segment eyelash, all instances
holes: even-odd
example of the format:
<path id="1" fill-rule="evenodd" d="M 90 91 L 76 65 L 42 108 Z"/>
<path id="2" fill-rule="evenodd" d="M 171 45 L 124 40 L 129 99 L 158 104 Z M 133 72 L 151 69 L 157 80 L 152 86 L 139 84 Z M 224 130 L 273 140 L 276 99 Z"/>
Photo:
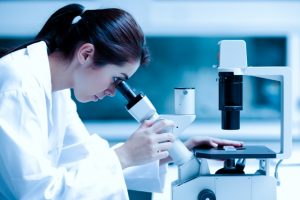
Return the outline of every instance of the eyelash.
<path id="1" fill-rule="evenodd" d="M 126 81 L 122 78 L 118 77 L 113 77 L 113 83 L 112 84 L 116 85 L 114 86 L 119 85 L 117 84 L 121 81 Z"/>
<path id="2" fill-rule="evenodd" d="M 113 82 L 117 82 L 119 80 L 124 80 L 122 78 L 118 77 L 113 77 Z"/>

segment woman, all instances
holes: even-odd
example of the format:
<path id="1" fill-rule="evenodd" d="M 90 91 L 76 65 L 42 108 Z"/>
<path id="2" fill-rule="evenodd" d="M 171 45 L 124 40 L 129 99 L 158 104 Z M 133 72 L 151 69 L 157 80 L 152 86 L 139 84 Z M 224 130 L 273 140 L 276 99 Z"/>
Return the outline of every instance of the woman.
<path id="1" fill-rule="evenodd" d="M 77 114 L 75 105 L 70 96 L 70 87 L 74 90 L 75 98 L 81 102 L 97 101 L 107 96 L 115 96 L 115 79 L 128 79 L 135 73 L 139 66 L 147 63 L 149 56 L 142 31 L 131 15 L 121 9 L 112 9 L 84 10 L 82 6 L 77 4 L 71 4 L 60 9 L 51 16 L 37 36 L 35 41 L 28 45 L 13 51 L 1 58 L 0 65 L 0 199 L 128 199 L 127 188 L 148 191 L 158 191 L 162 190 L 165 171 L 166 161 L 170 161 L 167 150 L 171 146 L 174 139 L 171 133 L 166 133 L 162 130 L 173 126 L 172 122 L 165 120 L 157 122 L 147 121 L 140 126 L 125 143 L 111 149 L 107 142 L 96 135 L 89 134 Z M 243 145 L 237 142 L 213 139 L 207 139 L 195 137 L 189 140 L 184 144 L 190 149 L 199 145 Z M 133 183 L 138 180 L 138 187 Z"/>

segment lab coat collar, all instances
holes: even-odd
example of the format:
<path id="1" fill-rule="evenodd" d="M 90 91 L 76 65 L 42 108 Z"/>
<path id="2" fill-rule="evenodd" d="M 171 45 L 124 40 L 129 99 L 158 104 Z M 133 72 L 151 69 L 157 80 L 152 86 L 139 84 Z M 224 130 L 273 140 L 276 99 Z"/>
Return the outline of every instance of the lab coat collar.
<path id="1" fill-rule="evenodd" d="M 48 98 L 51 99 L 52 88 L 51 81 L 51 75 L 49 61 L 47 51 L 47 46 L 45 42 L 41 41 L 27 46 L 27 50 L 29 58 L 32 63 L 30 66 L 35 76 L 39 81 L 41 83 L 45 90 L 45 92 Z"/>

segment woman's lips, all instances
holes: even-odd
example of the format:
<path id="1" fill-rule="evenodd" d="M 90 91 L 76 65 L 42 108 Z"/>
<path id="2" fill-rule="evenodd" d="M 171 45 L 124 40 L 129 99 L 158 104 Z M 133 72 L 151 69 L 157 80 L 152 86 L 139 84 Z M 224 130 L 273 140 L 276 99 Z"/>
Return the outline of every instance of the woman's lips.
<path id="1" fill-rule="evenodd" d="M 98 95 L 94 95 L 95 99 L 95 101 L 102 100 L 103 98 L 103 96 Z"/>

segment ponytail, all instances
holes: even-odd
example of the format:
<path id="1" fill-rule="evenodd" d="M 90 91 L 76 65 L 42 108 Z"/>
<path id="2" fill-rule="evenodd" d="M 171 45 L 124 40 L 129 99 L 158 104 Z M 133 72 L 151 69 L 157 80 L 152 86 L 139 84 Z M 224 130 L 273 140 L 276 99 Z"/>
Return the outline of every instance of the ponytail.
<path id="1" fill-rule="evenodd" d="M 42 40 L 46 42 L 49 49 L 49 54 L 57 51 L 68 57 L 72 56 L 76 49 L 78 44 L 85 43 L 90 43 L 94 45 L 96 51 L 94 58 L 94 63 L 100 65 L 111 64 L 122 65 L 127 62 L 140 61 L 141 66 L 149 61 L 149 54 L 143 33 L 140 27 L 129 13 L 123 10 L 114 8 L 108 9 L 86 10 L 85 12 L 83 6 L 78 4 L 70 4 L 58 10 L 50 17 L 36 37 L 35 40 Z"/>
<path id="2" fill-rule="evenodd" d="M 37 40 L 41 40 L 45 41 L 48 47 L 49 53 L 53 53 L 56 50 L 58 50 L 62 48 L 64 44 L 64 40 L 67 38 L 74 27 L 72 23 L 75 17 L 80 16 L 85 8 L 81 5 L 77 4 L 70 4 L 58 10 L 53 14 L 51 16 L 47 21 L 41 30 L 37 35 L 35 39 Z M 66 56 L 70 52 L 65 52 Z"/>

